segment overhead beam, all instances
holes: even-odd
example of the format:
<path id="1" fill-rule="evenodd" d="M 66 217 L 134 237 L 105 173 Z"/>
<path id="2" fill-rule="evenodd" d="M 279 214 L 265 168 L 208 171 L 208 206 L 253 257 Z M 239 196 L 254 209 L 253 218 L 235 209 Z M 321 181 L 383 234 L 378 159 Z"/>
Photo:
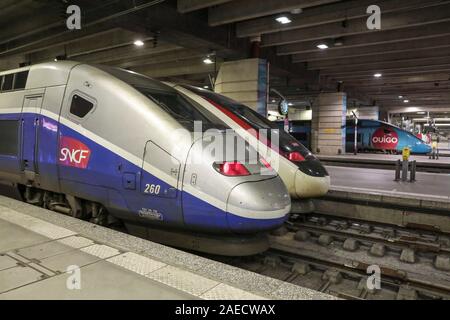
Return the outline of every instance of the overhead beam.
<path id="1" fill-rule="evenodd" d="M 160 43 L 157 47 L 139 48 L 132 46 L 118 48 L 89 54 L 75 57 L 68 57 L 80 61 L 91 63 L 104 63 L 111 64 L 115 61 L 120 60 L 126 60 L 139 59 L 143 57 L 148 57 L 152 55 L 163 54 L 161 53 L 167 54 L 175 50 L 180 49 L 180 47 L 172 44 L 164 43 Z"/>
<path id="2" fill-rule="evenodd" d="M 201 57 L 204 57 L 205 53 L 200 52 L 196 50 L 188 49 L 178 49 L 174 50 L 168 50 L 165 52 L 161 51 L 157 53 L 151 51 L 149 54 L 127 58 L 119 58 L 117 57 L 113 60 L 109 60 L 105 63 L 112 65 L 123 68 L 127 68 L 143 66 L 150 64 L 163 63 L 173 62 L 177 62 L 185 60 L 191 60 L 197 59 L 197 61 L 202 61 Z"/>
<path id="3" fill-rule="evenodd" d="M 430 74 L 446 73 L 450 73 L 450 65 L 445 68 L 435 68 L 427 70 L 420 69 L 409 71 L 386 71 L 382 73 L 384 79 L 392 77 L 406 76 Z M 364 72 L 366 73 L 348 74 L 343 74 L 345 75 L 338 74 L 326 75 L 332 77 L 337 80 L 341 80 L 358 79 L 362 80 L 365 79 L 374 79 L 374 72 Z"/>
<path id="4" fill-rule="evenodd" d="M 445 57 L 450 55 L 450 48 L 446 47 L 439 50 L 429 49 L 423 49 L 410 52 L 398 53 L 390 53 L 382 55 L 374 56 L 368 56 L 349 58 L 345 58 L 330 60 L 315 61 L 308 63 L 308 69 L 314 70 L 315 69 L 322 69 L 337 68 L 338 66 L 353 65 L 365 65 L 377 63 L 386 63 L 395 61 L 399 62 L 403 62 L 409 59 L 420 59 L 431 58 L 438 57 L 436 58 Z M 293 60 L 294 63 L 298 61 Z"/>
<path id="5" fill-rule="evenodd" d="M 367 18 L 360 18 L 346 21 L 346 23 L 338 22 L 297 30 L 267 34 L 262 36 L 262 46 L 272 46 L 323 39 L 329 39 L 360 34 L 381 32 L 367 29 Z M 393 29 L 406 28 L 440 22 L 450 21 L 450 3 L 446 5 L 417 9 L 401 12 L 395 12 L 384 14 L 382 20 L 382 30 L 389 30 Z"/>
<path id="6" fill-rule="evenodd" d="M 382 55 L 392 53 L 400 53 L 428 49 L 434 49 L 438 50 L 442 48 L 446 48 L 450 47 L 450 36 L 444 36 L 435 38 L 427 39 L 420 41 L 413 40 L 409 41 L 378 45 L 374 45 L 357 48 L 359 49 L 351 48 L 331 51 L 325 50 L 318 52 L 297 54 L 293 55 L 293 61 L 298 62 L 329 60 L 344 58 L 355 57 L 378 55 Z"/>
<path id="7" fill-rule="evenodd" d="M 343 65 L 339 65 L 321 70 L 321 75 L 351 74 L 365 73 L 374 72 L 398 71 L 405 70 L 403 71 L 416 70 L 423 68 L 446 68 L 450 63 L 450 57 L 446 56 L 441 57 L 436 57 L 417 59 L 410 59 L 402 61 L 385 61 L 365 64 Z"/>
<path id="8" fill-rule="evenodd" d="M 416 27 L 391 30 L 385 31 L 384 30 L 367 34 L 348 36 L 339 39 L 343 42 L 343 46 L 332 46 L 327 50 L 332 51 L 344 50 L 350 48 L 358 48 L 368 46 L 394 43 L 398 43 L 415 40 L 415 41 L 450 35 L 450 24 L 446 22 L 442 23 L 439 23 Z M 288 55 L 300 53 L 305 53 L 318 52 L 317 41 L 305 41 L 307 42 L 302 42 L 283 45 L 277 47 L 277 55 Z"/>
<path id="9" fill-rule="evenodd" d="M 217 26 L 231 23 L 260 17 L 279 13 L 288 12 L 294 9 L 300 9 L 327 4 L 340 1 L 338 0 L 263 0 L 265 1 L 257 0 L 247 0 L 243 1 L 234 1 L 209 9 L 209 24 L 212 26 Z"/>
<path id="10" fill-rule="evenodd" d="M 387 108 L 391 109 L 387 111 L 391 114 L 410 113 L 412 113 L 422 111 L 439 112 L 446 111 L 450 111 L 450 109 L 447 110 L 446 106 L 441 107 L 435 107 L 437 106 L 427 108 L 423 106 L 403 107 L 405 106 L 391 107 L 393 106 Z M 385 109 L 385 106 L 381 108 Z"/>
<path id="11" fill-rule="evenodd" d="M 370 5 L 374 4 L 373 0 L 353 0 L 351 1 L 340 2 L 306 9 L 300 15 L 292 15 L 291 23 L 283 25 L 275 21 L 274 16 L 265 17 L 237 23 L 236 28 L 236 33 L 238 37 L 246 37 L 257 36 L 263 34 L 285 31 L 315 26 L 352 19 L 367 17 L 367 9 Z M 380 7 L 383 14 L 395 11 L 441 4 L 440 0 L 383 0 L 376 3 Z"/>
<path id="12" fill-rule="evenodd" d="M 407 97 L 413 99 L 418 100 L 429 99 L 427 98 L 436 99 L 444 98 L 442 99 L 450 100 L 450 92 L 434 91 L 423 91 L 421 92 L 414 92 L 408 93 Z M 399 95 L 397 93 L 396 95 L 392 94 L 379 93 L 370 95 L 378 100 L 393 100 L 398 99 Z"/>
<path id="13" fill-rule="evenodd" d="M 435 83 L 439 82 L 446 83 L 450 80 L 450 76 L 449 73 L 441 73 L 437 74 L 428 75 L 410 76 L 402 76 L 385 79 L 377 79 L 373 78 L 369 80 L 355 80 L 351 79 L 344 82 L 348 85 L 353 85 L 355 84 L 360 87 L 364 87 L 375 86 L 377 87 L 404 84 L 411 84 L 424 83 L 428 82 Z"/>
<path id="14" fill-rule="evenodd" d="M 172 62 L 168 63 L 158 64 L 160 63 L 140 67 L 136 67 L 132 68 L 132 70 L 155 78 L 168 77 L 185 75 L 196 74 L 205 74 L 212 73 L 216 70 L 214 64 L 210 65 L 206 65 L 197 59 L 193 60 L 189 60 L 181 61 L 173 63 Z M 220 66 L 221 62 L 219 61 L 217 68 Z"/>
<path id="15" fill-rule="evenodd" d="M 182 13 L 186 13 L 206 8 L 226 3 L 231 1 L 233 0 L 178 0 L 177 3 L 177 7 L 179 12 Z"/>

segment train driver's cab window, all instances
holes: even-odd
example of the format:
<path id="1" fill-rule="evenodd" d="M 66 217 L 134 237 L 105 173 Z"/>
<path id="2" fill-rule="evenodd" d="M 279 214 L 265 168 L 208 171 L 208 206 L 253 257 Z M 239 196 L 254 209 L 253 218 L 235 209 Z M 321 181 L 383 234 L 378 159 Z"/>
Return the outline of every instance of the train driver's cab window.
<path id="1" fill-rule="evenodd" d="M 84 118 L 87 114 L 93 110 L 94 106 L 92 102 L 87 100 L 79 95 L 75 94 L 72 98 L 70 109 L 70 113 L 78 117 L 79 118 Z"/>
<path id="2" fill-rule="evenodd" d="M 25 89 L 29 71 L 22 71 L 24 72 L 19 72 L 15 74 L 14 85 L 13 89 L 16 90 L 18 90 Z"/>
<path id="3" fill-rule="evenodd" d="M 8 74 L 4 76 L 3 82 L 1 90 L 4 91 L 8 91 L 13 89 L 13 86 L 14 74 Z"/>

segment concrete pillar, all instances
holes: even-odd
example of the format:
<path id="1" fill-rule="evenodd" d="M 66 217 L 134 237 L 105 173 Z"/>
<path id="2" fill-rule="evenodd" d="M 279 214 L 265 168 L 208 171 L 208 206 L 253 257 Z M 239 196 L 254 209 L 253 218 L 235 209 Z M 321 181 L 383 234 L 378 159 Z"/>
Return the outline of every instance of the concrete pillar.
<path id="1" fill-rule="evenodd" d="M 255 36 L 257 37 L 253 37 L 250 39 L 251 45 L 250 58 L 258 58 L 260 57 L 260 53 L 261 47 L 260 49 L 261 43 L 261 36 Z"/>
<path id="2" fill-rule="evenodd" d="M 244 104 L 255 110 L 263 116 L 267 116 L 268 82 L 268 64 L 266 60 L 258 59 L 247 59 L 235 61 L 226 62 L 221 65 L 214 88 L 215 92 L 219 93 Z"/>
<path id="3" fill-rule="evenodd" d="M 339 92 L 337 93 L 324 93 L 320 94 L 313 108 L 312 119 L 312 151 L 322 154 L 333 155 L 345 152 L 345 143 L 346 135 L 345 131 L 347 107 L 347 98 L 345 93 Z"/>

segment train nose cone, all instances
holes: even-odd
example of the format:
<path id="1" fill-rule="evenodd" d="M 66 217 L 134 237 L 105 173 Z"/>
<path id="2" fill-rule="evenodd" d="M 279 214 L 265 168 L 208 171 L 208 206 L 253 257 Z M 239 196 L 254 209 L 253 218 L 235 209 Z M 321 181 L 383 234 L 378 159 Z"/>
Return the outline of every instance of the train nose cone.
<path id="1" fill-rule="evenodd" d="M 291 207 L 291 200 L 288 192 L 280 177 L 262 181 L 242 183 L 233 188 L 229 196 L 227 204 L 227 219 L 230 230 L 237 233 L 244 233 L 266 231 L 275 229 L 282 225 L 286 220 Z"/>
<path id="2" fill-rule="evenodd" d="M 330 176 L 319 177 L 311 176 L 306 174 L 299 170 L 297 170 L 295 177 L 295 189 L 296 193 L 299 198 L 311 198 L 320 197 L 326 195 L 330 187 Z"/>

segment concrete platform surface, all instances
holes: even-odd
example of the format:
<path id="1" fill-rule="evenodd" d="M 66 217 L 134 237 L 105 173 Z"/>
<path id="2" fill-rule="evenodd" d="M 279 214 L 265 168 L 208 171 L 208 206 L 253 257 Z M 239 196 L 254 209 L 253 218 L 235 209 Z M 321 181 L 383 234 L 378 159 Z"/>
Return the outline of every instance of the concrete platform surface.
<path id="1" fill-rule="evenodd" d="M 356 155 L 348 153 L 347 154 L 337 155 L 317 155 L 318 158 L 325 161 L 330 160 L 343 160 L 358 161 L 362 162 L 367 161 L 394 162 L 399 159 L 403 159 L 401 155 L 378 154 L 364 153 L 360 153 Z M 450 166 L 450 158 L 448 155 L 447 151 L 443 151 L 442 156 L 439 160 L 435 160 L 429 159 L 429 157 L 425 155 L 412 155 L 410 159 L 411 161 L 415 160 L 419 163 L 434 165 L 446 165 Z"/>
<path id="2" fill-rule="evenodd" d="M 353 168 L 330 166 L 325 166 L 331 175 L 331 191 L 345 191 L 361 193 L 377 193 L 409 199 L 417 199 L 444 202 L 450 202 L 450 174 L 439 174 L 420 172 L 416 172 L 416 182 L 412 183 L 406 182 L 394 182 L 395 174 L 393 170 L 370 169 L 364 168 Z"/>
<path id="3" fill-rule="evenodd" d="M 217 300 L 240 299 L 248 300 L 271 299 L 334 299 L 333 297 L 314 291 L 233 267 L 119 232 L 26 204 L 0 195 L 0 300 L 15 299 L 122 299 L 213 299 Z"/>

